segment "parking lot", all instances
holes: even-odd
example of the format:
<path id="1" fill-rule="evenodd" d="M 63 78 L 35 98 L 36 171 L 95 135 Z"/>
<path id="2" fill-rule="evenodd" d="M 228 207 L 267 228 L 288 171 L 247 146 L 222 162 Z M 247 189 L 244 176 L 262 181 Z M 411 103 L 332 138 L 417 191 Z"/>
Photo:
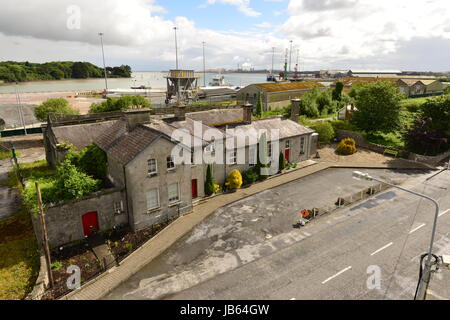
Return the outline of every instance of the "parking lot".
<path id="1" fill-rule="evenodd" d="M 338 197 L 344 197 L 369 187 L 374 183 L 352 179 L 352 169 L 329 169 L 242 200 L 218 210 L 167 251 L 108 295 L 105 299 L 159 299 L 192 287 L 198 284 L 283 249 L 307 237 L 308 233 L 293 228 L 293 224 L 299 221 L 300 209 L 324 206 L 335 203 Z M 382 179 L 393 179 L 398 183 L 420 176 L 422 172 L 414 171 L 365 170 Z M 331 218 L 323 217 L 312 222 L 316 224 L 323 223 L 325 228 Z"/>

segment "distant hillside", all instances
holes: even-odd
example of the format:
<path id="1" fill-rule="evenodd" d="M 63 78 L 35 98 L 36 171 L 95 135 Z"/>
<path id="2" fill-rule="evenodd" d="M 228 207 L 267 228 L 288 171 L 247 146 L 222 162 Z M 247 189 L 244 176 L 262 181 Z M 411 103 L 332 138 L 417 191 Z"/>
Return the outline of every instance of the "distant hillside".
<path id="1" fill-rule="evenodd" d="M 7 61 L 5 62 L 0 62 L 0 80 L 7 82 L 19 82 L 41 80 L 81 79 L 94 78 L 100 78 L 104 77 L 103 67 L 102 69 L 88 62 L 70 62 L 72 61 L 40 63 L 21 62 Z M 108 77 L 113 78 L 131 78 L 131 67 L 127 65 L 123 65 L 119 67 L 107 67 Z"/>

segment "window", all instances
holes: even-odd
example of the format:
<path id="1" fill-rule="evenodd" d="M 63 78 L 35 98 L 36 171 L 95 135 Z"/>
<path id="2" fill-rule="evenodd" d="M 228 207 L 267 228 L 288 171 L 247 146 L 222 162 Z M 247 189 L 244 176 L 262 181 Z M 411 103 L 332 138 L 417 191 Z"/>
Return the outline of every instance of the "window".
<path id="1" fill-rule="evenodd" d="M 179 185 L 180 184 L 176 183 L 168 186 L 168 199 L 170 204 L 180 201 L 179 189 Z"/>
<path id="2" fill-rule="evenodd" d="M 300 144 L 300 154 L 305 154 L 305 147 L 306 139 L 305 137 L 301 137 Z"/>
<path id="3" fill-rule="evenodd" d="M 272 144 L 273 143 L 269 142 L 267 148 L 267 155 L 270 159 L 272 156 Z"/>
<path id="4" fill-rule="evenodd" d="M 287 140 L 285 143 L 285 147 L 286 149 L 290 149 L 290 140 Z"/>
<path id="5" fill-rule="evenodd" d="M 253 167 L 254 166 L 257 164 L 257 148 L 255 147 L 250 146 L 249 149 L 249 165 Z"/>
<path id="6" fill-rule="evenodd" d="M 235 149 L 229 153 L 229 159 L 228 157 L 229 161 L 228 164 L 236 164 L 237 162 L 237 150 Z"/>
<path id="7" fill-rule="evenodd" d="M 206 147 L 205 148 L 205 152 L 208 153 L 214 153 L 215 151 L 215 144 L 214 142 L 212 143 Z"/>
<path id="8" fill-rule="evenodd" d="M 148 173 L 149 175 L 153 175 L 157 174 L 157 160 L 155 159 L 152 159 L 148 160 Z"/>
<path id="9" fill-rule="evenodd" d="M 115 214 L 119 215 L 124 212 L 123 203 L 123 201 L 119 201 L 121 202 L 114 202 L 114 210 Z"/>
<path id="10" fill-rule="evenodd" d="M 154 189 L 147 192 L 147 208 L 148 210 L 152 210 L 156 209 L 160 207 L 159 194 L 159 189 Z"/>
<path id="11" fill-rule="evenodd" d="M 175 168 L 174 160 L 172 156 L 168 156 L 167 159 L 167 169 L 170 170 Z"/>

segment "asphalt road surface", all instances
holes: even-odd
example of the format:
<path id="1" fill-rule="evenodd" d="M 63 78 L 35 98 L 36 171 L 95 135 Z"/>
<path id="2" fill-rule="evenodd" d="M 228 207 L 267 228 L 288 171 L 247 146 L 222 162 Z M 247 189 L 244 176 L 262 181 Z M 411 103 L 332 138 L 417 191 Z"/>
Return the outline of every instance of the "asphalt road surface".
<path id="1" fill-rule="evenodd" d="M 219 210 L 165 253 L 107 296 L 106 299 L 271 299 L 412 299 L 417 284 L 419 267 L 419 256 L 427 251 L 430 239 L 434 208 L 429 202 L 395 189 L 391 189 L 369 200 L 320 218 L 300 229 L 292 228 L 293 217 L 289 214 L 304 198 L 310 203 L 312 194 L 319 200 L 326 193 L 325 199 L 334 198 L 334 183 L 345 185 L 348 190 L 360 188 L 359 182 L 350 183 L 351 170 L 329 170 L 249 198 Z M 383 170 L 374 170 L 369 172 L 377 177 L 402 179 L 404 186 L 437 198 L 442 206 L 435 244 L 435 254 L 450 254 L 450 172 L 446 171 L 426 183 L 425 178 L 430 175 L 413 172 L 391 172 Z"/>

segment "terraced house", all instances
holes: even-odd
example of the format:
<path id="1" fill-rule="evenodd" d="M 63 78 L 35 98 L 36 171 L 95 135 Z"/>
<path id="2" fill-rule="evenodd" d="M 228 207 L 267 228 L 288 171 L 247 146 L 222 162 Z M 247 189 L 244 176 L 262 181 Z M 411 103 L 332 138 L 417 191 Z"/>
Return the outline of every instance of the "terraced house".
<path id="1" fill-rule="evenodd" d="M 214 180 L 221 185 L 225 182 L 227 175 L 233 170 L 246 171 L 256 164 L 257 145 L 261 132 L 267 132 L 269 155 L 278 160 L 279 155 L 276 151 L 283 153 L 289 162 L 296 163 L 311 158 L 316 152 L 318 136 L 313 130 L 298 124 L 299 100 L 294 100 L 291 119 L 276 117 L 257 120 L 252 119 L 253 105 L 247 105 L 240 109 L 214 109 L 209 111 L 186 113 L 184 107 L 175 107 L 175 114 L 163 117 L 152 116 L 149 109 L 144 109 L 125 111 L 119 119 L 108 121 L 108 125 L 95 127 L 100 129 L 91 141 L 107 153 L 108 177 L 114 186 L 123 190 L 122 205 L 126 213 L 129 225 L 135 230 L 140 230 L 177 215 L 189 213 L 197 201 L 205 196 L 204 186 L 208 164 L 204 160 L 220 153 L 224 161 L 212 163 Z M 92 124 L 79 124 L 46 129 L 46 135 L 54 139 L 55 131 L 58 137 L 76 137 L 74 130 L 83 130 L 83 126 L 92 127 Z M 183 162 L 177 163 L 173 151 L 177 147 L 184 155 Z M 242 138 L 243 132 L 246 136 L 245 142 L 238 147 L 237 140 Z M 226 149 L 227 141 L 235 141 L 235 147 Z M 97 223 L 99 230 L 111 228 Z M 178 139 L 181 132 L 190 139 Z M 64 130 L 70 131 L 71 135 L 63 135 Z M 87 211 L 95 211 L 97 208 L 91 208 Z M 68 144 L 74 141 L 63 141 Z M 48 155 L 54 154 L 49 150 Z M 116 214 L 112 212 L 103 214 Z"/>

